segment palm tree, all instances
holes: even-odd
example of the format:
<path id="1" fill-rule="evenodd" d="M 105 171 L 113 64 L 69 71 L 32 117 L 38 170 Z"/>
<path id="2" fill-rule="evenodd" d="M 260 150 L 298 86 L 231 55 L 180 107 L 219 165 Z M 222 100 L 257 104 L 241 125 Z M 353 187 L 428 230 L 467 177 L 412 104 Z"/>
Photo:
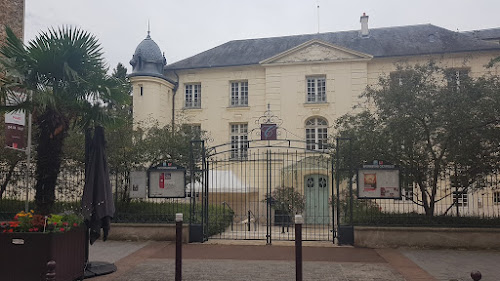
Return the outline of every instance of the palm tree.
<path id="1" fill-rule="evenodd" d="M 2 70 L 0 85 L 0 110 L 9 111 L 20 109 L 30 110 L 33 114 L 33 122 L 37 129 L 34 138 L 37 145 L 36 162 L 36 184 L 35 207 L 40 214 L 49 214 L 55 200 L 55 187 L 61 164 L 62 154 L 62 147 L 70 126 L 76 125 L 85 128 L 93 124 L 102 122 L 108 117 L 105 113 L 109 112 L 103 104 L 117 104 L 127 94 L 120 90 L 120 82 L 106 74 L 107 70 L 104 63 L 102 50 L 96 38 L 92 35 L 78 28 L 64 27 L 43 32 L 25 45 L 14 34 L 10 29 L 6 27 L 7 43 L 0 49 Z M 16 106 L 6 106 L 6 100 L 13 97 L 14 92 L 20 92 L 31 93 L 30 98 L 18 101 Z"/>

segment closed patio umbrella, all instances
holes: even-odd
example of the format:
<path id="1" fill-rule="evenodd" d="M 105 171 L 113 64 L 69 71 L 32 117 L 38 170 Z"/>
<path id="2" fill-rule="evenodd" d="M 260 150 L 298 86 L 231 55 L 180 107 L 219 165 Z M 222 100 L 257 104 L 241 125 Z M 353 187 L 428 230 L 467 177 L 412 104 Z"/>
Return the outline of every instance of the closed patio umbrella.
<path id="1" fill-rule="evenodd" d="M 89 241 L 92 245 L 101 235 L 101 227 L 103 231 L 102 239 L 106 242 L 110 228 L 111 219 L 114 215 L 115 210 L 109 176 L 109 171 L 105 149 L 106 144 L 104 136 L 104 128 L 99 126 L 95 128 L 94 136 L 91 143 L 86 148 L 86 168 L 85 183 L 82 201 L 82 212 L 87 226 L 89 230 Z M 116 271 L 115 265 L 99 262 L 93 262 L 87 264 L 85 275 L 86 278 L 109 273 Z M 88 260 L 88 249 L 87 251 L 87 262 Z"/>

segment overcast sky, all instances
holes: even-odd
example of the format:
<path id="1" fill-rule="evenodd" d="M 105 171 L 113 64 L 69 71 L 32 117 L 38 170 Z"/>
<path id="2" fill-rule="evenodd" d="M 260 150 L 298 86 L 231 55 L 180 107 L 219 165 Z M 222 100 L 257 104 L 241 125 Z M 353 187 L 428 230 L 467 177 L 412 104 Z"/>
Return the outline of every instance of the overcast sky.
<path id="1" fill-rule="evenodd" d="M 25 41 L 34 38 L 38 32 L 63 25 L 77 26 L 96 35 L 102 45 L 108 65 L 113 69 L 119 61 L 130 69 L 129 62 L 137 45 L 145 38 L 149 19 L 151 26 L 151 37 L 165 54 L 168 63 L 173 63 L 232 40 L 314 33 L 319 32 L 330 32 L 348 30 L 356 30 L 360 28 L 359 18 L 364 11 L 369 17 L 369 27 L 373 28 L 431 23 L 452 30 L 462 31 L 500 27 L 500 0 L 349 0 L 245 0 L 141 0 L 26 0 L 25 21 Z"/>

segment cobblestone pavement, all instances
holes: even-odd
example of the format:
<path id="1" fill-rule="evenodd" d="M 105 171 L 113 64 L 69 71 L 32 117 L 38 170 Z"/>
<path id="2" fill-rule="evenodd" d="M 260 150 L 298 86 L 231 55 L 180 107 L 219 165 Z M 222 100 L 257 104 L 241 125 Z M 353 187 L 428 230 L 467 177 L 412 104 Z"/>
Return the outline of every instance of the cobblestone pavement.
<path id="1" fill-rule="evenodd" d="M 481 281 L 496 281 L 500 280 L 500 251 L 483 251 L 449 250 L 426 250 L 404 249 L 398 250 L 422 268 L 434 276 L 438 280 L 446 281 L 455 279 L 462 281 L 468 281 L 472 280 L 470 276 L 471 271 L 475 270 L 479 270 L 482 275 Z"/>
<path id="2" fill-rule="evenodd" d="M 183 244 L 183 280 L 207 280 L 234 281 L 245 280 L 295 280 L 295 274 L 294 247 L 289 244 L 267 246 L 260 244 L 246 245 L 236 244 Z M 330 244 L 314 245 L 303 247 L 304 261 L 303 266 L 304 280 L 365 281 L 430 281 L 435 279 L 397 251 L 388 249 L 384 250 L 362 249 L 350 247 L 334 247 Z M 175 272 L 175 245 L 168 242 L 149 242 L 145 243 L 108 241 L 103 243 L 99 242 L 91 247 L 91 258 L 115 263 L 118 268 L 117 272 L 107 275 L 93 278 L 92 281 L 107 281 L 111 280 L 130 281 L 144 281 L 173 280 Z"/>
<path id="3" fill-rule="evenodd" d="M 446 281 L 453 280 L 470 281 L 470 271 L 479 270 L 483 277 L 481 281 L 500 281 L 500 251 L 433 250 L 409 249 L 362 249 L 350 247 L 337 247 L 331 244 L 304 244 L 304 280 L 365 281 L 429 281 L 433 280 Z M 261 241 L 251 242 L 230 241 L 226 243 L 210 241 L 203 244 L 183 244 L 183 280 L 222 280 L 246 280 L 295 280 L 294 247 L 289 243 L 278 243 L 272 246 L 264 246 Z M 90 279 L 94 281 L 106 281 L 110 280 L 137 281 L 173 280 L 175 271 L 175 245 L 169 242 L 129 242 L 111 241 L 103 242 L 97 241 L 90 249 L 90 261 L 105 261 L 115 263 L 119 270 L 115 273 Z"/>
<path id="4" fill-rule="evenodd" d="M 183 263 L 183 280 L 190 281 L 210 280 L 229 281 L 243 281 L 254 280 L 265 281 L 288 280 L 295 280 L 295 263 L 288 261 L 245 261 L 239 260 L 235 261 L 231 260 L 185 260 Z M 341 264 L 325 262 L 305 262 L 303 265 L 304 272 L 303 276 L 304 280 L 319 281 L 329 280 L 336 281 L 404 281 L 403 276 L 386 264 L 367 264 L 351 263 Z M 175 275 L 175 260 L 153 259 L 145 262 L 139 265 L 132 271 L 119 280 L 128 281 L 142 280 L 153 281 L 172 280 Z"/>

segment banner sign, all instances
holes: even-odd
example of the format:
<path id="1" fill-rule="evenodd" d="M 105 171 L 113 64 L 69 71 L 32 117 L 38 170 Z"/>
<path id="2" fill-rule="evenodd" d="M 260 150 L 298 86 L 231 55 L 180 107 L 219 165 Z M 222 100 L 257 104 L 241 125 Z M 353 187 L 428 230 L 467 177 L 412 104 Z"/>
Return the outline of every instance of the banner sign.
<path id="1" fill-rule="evenodd" d="M 277 138 L 277 125 L 275 124 L 261 124 L 261 140 L 276 140 Z"/>
<path id="2" fill-rule="evenodd" d="M 24 111 L 14 111 L 5 114 L 5 134 L 6 144 L 5 144 L 8 148 L 21 149 L 21 150 L 26 148 L 26 139 L 24 130 L 25 130 L 26 119 Z M 24 100 L 24 94 L 20 94 L 14 99 Z M 8 100 L 7 105 L 13 105 L 19 101 Z"/>

